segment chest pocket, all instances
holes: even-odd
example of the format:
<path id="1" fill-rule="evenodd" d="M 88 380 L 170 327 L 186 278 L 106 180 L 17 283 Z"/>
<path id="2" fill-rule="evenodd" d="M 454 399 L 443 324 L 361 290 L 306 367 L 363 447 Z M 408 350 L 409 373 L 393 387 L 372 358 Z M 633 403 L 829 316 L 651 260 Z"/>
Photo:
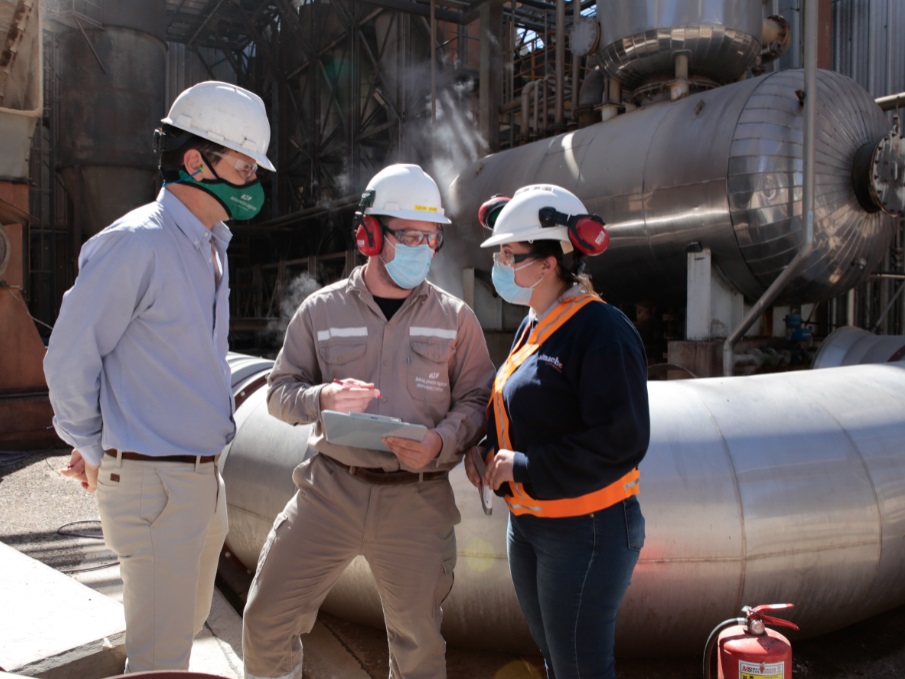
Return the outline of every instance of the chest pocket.
<path id="1" fill-rule="evenodd" d="M 364 337 L 357 337 L 353 339 L 340 339 L 336 338 L 318 343 L 317 351 L 322 361 L 329 366 L 344 366 L 348 369 L 348 365 L 362 358 L 365 354 L 368 340 Z M 336 375 L 335 370 L 331 370 L 329 375 L 324 375 L 332 378 Z"/>
<path id="2" fill-rule="evenodd" d="M 411 340 L 410 345 L 411 349 L 407 382 L 411 398 L 421 401 L 436 403 L 448 403 L 450 396 L 449 373 L 449 363 L 453 352 L 452 343 L 448 340 L 438 338 L 427 340 L 421 339 Z"/>

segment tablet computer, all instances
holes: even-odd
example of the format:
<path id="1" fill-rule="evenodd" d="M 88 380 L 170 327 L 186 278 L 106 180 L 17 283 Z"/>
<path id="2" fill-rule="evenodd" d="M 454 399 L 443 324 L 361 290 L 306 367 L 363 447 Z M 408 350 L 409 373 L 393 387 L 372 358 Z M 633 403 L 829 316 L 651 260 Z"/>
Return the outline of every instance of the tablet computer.
<path id="1" fill-rule="evenodd" d="M 321 414 L 325 437 L 328 442 L 338 445 L 388 451 L 388 449 L 381 441 L 382 437 L 393 436 L 422 441 L 428 430 L 424 425 L 407 423 L 398 418 L 362 413 L 348 413 L 324 409 Z"/>

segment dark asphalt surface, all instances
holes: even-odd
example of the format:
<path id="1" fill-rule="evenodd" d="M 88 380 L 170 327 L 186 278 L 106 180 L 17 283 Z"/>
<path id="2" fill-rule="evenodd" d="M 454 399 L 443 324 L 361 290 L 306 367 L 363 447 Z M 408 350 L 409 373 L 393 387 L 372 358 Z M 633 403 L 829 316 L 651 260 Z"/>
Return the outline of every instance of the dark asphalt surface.
<path id="1" fill-rule="evenodd" d="M 99 525 L 95 498 L 57 472 L 68 462 L 68 450 L 25 452 L 0 451 L 0 541 L 5 543 L 59 570 L 66 572 L 103 565 L 112 557 L 99 540 Z M 797 679 L 905 679 L 905 611 L 903 607 L 834 633 L 813 639 L 793 641 L 793 676 Z M 543 676 L 534 658 L 521 658 L 451 647 L 448 651 L 448 672 L 450 679 L 539 679 Z M 703 646 L 686 658 L 654 659 L 616 658 L 619 679 L 701 679 Z M 386 642 L 383 631 L 363 629 L 341 620 L 322 615 L 322 621 L 353 650 L 373 677 L 387 677 Z M 651 639 L 651 647 L 656 648 L 657 639 Z"/>

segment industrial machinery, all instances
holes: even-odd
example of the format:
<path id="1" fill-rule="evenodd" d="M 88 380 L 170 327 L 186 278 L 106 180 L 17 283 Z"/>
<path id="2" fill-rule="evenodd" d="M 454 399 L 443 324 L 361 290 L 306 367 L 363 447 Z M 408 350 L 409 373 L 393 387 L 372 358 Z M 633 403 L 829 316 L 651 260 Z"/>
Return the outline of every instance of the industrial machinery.
<path id="1" fill-rule="evenodd" d="M 492 194 L 510 194 L 524 184 L 549 181 L 569 188 L 610 225 L 610 251 L 590 264 L 596 286 L 605 294 L 676 295 L 694 306 L 699 290 L 688 283 L 695 256 L 708 256 L 708 286 L 737 305 L 813 302 L 842 294 L 863 279 L 883 257 L 905 206 L 905 152 L 898 129 L 858 84 L 835 72 L 819 71 L 806 91 L 806 73 L 791 69 L 747 78 L 766 58 L 761 36 L 777 23 L 761 20 L 761 3 L 712 2 L 612 2 L 597 6 L 607 81 L 597 104 L 604 120 L 588 127 L 482 158 L 461 173 L 453 185 L 451 205 L 458 218 L 454 270 L 490 268 L 478 246 L 477 207 Z M 820 370 L 649 383 L 653 437 L 641 470 L 641 502 L 647 521 L 647 540 L 620 613 L 616 651 L 625 654 L 650 653 L 649 638 L 658 638 L 658 653 L 679 654 L 700 646 L 716 619 L 752 600 L 795 601 L 794 621 L 809 635 L 823 634 L 905 603 L 903 516 L 905 365 L 901 360 Z M 461 514 L 456 585 L 444 608 L 444 630 L 450 643 L 523 651 L 533 647 L 513 593 L 506 562 L 504 511 L 485 516 L 461 468 L 451 475 Z M 247 390 L 237 414 L 238 433 L 224 460 L 231 519 L 230 549 L 246 564 L 253 565 L 273 518 L 291 494 L 290 469 L 307 455 L 307 427 L 284 425 L 267 414 L 263 389 Z M 344 618 L 381 625 L 381 607 L 365 562 L 355 560 L 325 602 L 325 609 Z M 804 148 L 813 145 L 815 215 L 803 216 Z M 709 323 L 702 338 L 723 337 L 733 326 Z M 764 297 L 784 275 L 787 284 L 768 300 Z M 808 97 L 817 112 L 807 116 Z"/>
<path id="2" fill-rule="evenodd" d="M 750 376 L 649 382 L 652 429 L 651 444 L 641 469 L 641 501 L 647 524 L 647 539 L 619 616 L 616 651 L 625 655 L 650 653 L 649 638 L 657 638 L 660 654 L 681 654 L 700 647 L 714 623 L 751 600 L 786 600 L 796 603 L 793 619 L 807 635 L 819 635 L 905 604 L 905 492 L 905 457 L 900 444 L 905 438 L 905 362 L 899 361 Z M 241 400 L 236 415 L 238 431 L 223 460 L 230 519 L 229 550 L 251 569 L 272 523 L 294 491 L 291 469 L 314 451 L 307 449 L 308 426 L 290 426 L 268 415 L 263 384 L 270 362 L 235 357 L 234 390 Z M 450 474 L 462 520 L 457 528 L 458 556 L 455 587 L 444 607 L 444 632 L 452 644 L 526 652 L 533 648 L 512 587 L 506 559 L 506 513 L 499 504 L 491 516 L 484 516 L 478 496 L 459 466 Z M 324 604 L 327 611 L 346 619 L 381 626 L 382 610 L 367 566 L 360 558 L 352 563 Z"/>
<path id="3" fill-rule="evenodd" d="M 477 271 L 489 269 L 488 254 L 479 250 L 478 206 L 493 194 L 511 195 L 520 186 L 537 182 L 564 185 L 607 222 L 612 244 L 605 255 L 587 261 L 595 286 L 605 298 L 625 305 L 649 299 L 682 310 L 684 329 L 672 338 L 711 343 L 712 360 L 687 365 L 696 375 L 731 374 L 739 361 L 732 347 L 760 314 L 779 304 L 801 306 L 838 298 L 866 280 L 883 262 L 895 237 L 901 238 L 901 218 L 905 210 L 905 145 L 898 116 L 890 119 L 859 84 L 838 72 L 814 69 L 764 71 L 778 46 L 767 38 L 786 24 L 777 17 L 760 17 L 761 4 L 714 1 L 701 3 L 611 2 L 597 4 L 601 38 L 598 54 L 605 76 L 586 80 L 582 101 L 593 102 L 601 122 L 481 158 L 460 173 L 452 185 L 452 202 L 462 258 Z M 677 342 L 669 349 L 671 357 L 688 350 Z"/>
<path id="4" fill-rule="evenodd" d="M 829 70 L 773 70 L 777 58 L 788 46 L 788 22 L 764 15 L 761 0 L 612 0 L 600 3 L 585 46 L 601 66 L 586 80 L 580 99 L 594 124 L 481 158 L 462 170 L 446 197 L 457 222 L 432 275 L 468 298 L 496 307 L 499 324 L 484 327 L 504 334 L 515 312 L 496 300 L 480 274 L 490 269 L 490 252 L 479 250 L 478 206 L 490 196 L 531 183 L 552 182 L 570 189 L 610 226 L 609 252 L 590 262 L 595 284 L 607 298 L 676 300 L 688 309 L 687 339 L 720 342 L 741 325 L 746 309 L 761 311 L 775 303 L 799 306 L 844 295 L 876 269 L 900 231 L 905 202 L 905 146 L 900 128 L 853 79 Z M 647 540 L 620 614 L 616 645 L 622 654 L 649 653 L 652 636 L 664 656 L 699 648 L 715 620 L 751 601 L 794 601 L 794 621 L 807 635 L 819 635 L 905 604 L 905 418 L 905 369 L 901 338 L 880 339 L 851 328 L 824 341 L 817 370 L 649 383 L 653 437 L 641 470 L 641 502 L 647 521 Z M 131 1 L 95 42 L 83 43 L 75 32 L 62 37 L 80 57 L 63 66 L 74 69 L 93 59 L 130 82 L 129 107 L 90 117 L 91 93 L 69 90 L 60 102 L 66 127 L 88 119 L 98 137 L 109 128 L 99 161 L 71 135 L 60 149 L 60 173 L 89 216 L 73 226 L 72 246 L 125 208 L 97 196 L 151 193 L 154 162 L 131 137 L 112 134 L 111 116 L 128 116 L 130 127 L 150 129 L 163 113 L 164 44 L 158 35 L 162 4 Z M 294 491 L 290 470 L 312 452 L 307 446 L 308 427 L 286 425 L 267 414 L 264 385 L 271 361 L 237 354 L 231 360 L 238 432 L 222 459 L 230 516 L 228 548 L 251 570 L 274 518 Z M 444 607 L 445 636 L 452 644 L 520 651 L 534 650 L 508 575 L 503 507 L 486 517 L 460 466 L 451 476 L 461 514 L 455 589 Z M 12 263 L 23 246 L 14 224 L 28 223 L 24 202 L 4 198 L 0 240 L 0 339 L 8 327 L 31 329 Z M 382 610 L 366 563 L 356 559 L 327 599 L 324 609 L 345 618 L 380 626 Z M 4 362 L 0 367 L 0 399 L 41 386 L 19 378 L 10 392 Z M 534 121 L 547 108 L 539 103 L 547 78 L 524 89 L 535 94 Z M 124 43 L 144 57 L 135 65 L 114 58 Z M 536 136 L 526 95 L 521 123 L 525 138 Z M 151 4 L 148 23 L 132 24 L 132 8 Z M 793 331 L 802 331 L 800 312 L 783 311 Z M 33 376 L 41 373 L 29 350 L 11 355 L 29 359 Z M 18 110 L 40 112 L 41 101 L 30 98 Z M 106 81 L 96 72 L 92 89 L 103 91 Z M 813 213 L 803 209 L 812 189 Z M 39 3 L 15 2 L 11 6 L 37 8 Z"/>

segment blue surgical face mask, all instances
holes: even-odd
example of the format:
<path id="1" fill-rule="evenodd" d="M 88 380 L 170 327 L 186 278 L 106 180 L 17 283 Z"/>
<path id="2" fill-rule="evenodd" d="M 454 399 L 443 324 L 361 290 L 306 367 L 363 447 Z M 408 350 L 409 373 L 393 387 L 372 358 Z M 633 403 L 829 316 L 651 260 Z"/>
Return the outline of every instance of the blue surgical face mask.
<path id="1" fill-rule="evenodd" d="M 395 252 L 393 260 L 389 262 L 384 262 L 388 273 L 392 279 L 401 289 L 413 289 L 425 280 L 429 272 L 432 259 L 435 253 L 433 249 L 426 244 L 415 246 L 406 246 L 398 243 L 394 244 Z"/>
<path id="2" fill-rule="evenodd" d="M 530 265 L 535 262 L 529 262 L 517 268 L 507 266 L 494 262 L 492 270 L 492 282 L 497 293 L 503 299 L 511 304 L 525 306 L 529 306 L 534 287 L 541 281 L 540 277 L 531 287 L 524 287 L 517 284 L 515 280 L 515 272 L 520 269 Z"/>

